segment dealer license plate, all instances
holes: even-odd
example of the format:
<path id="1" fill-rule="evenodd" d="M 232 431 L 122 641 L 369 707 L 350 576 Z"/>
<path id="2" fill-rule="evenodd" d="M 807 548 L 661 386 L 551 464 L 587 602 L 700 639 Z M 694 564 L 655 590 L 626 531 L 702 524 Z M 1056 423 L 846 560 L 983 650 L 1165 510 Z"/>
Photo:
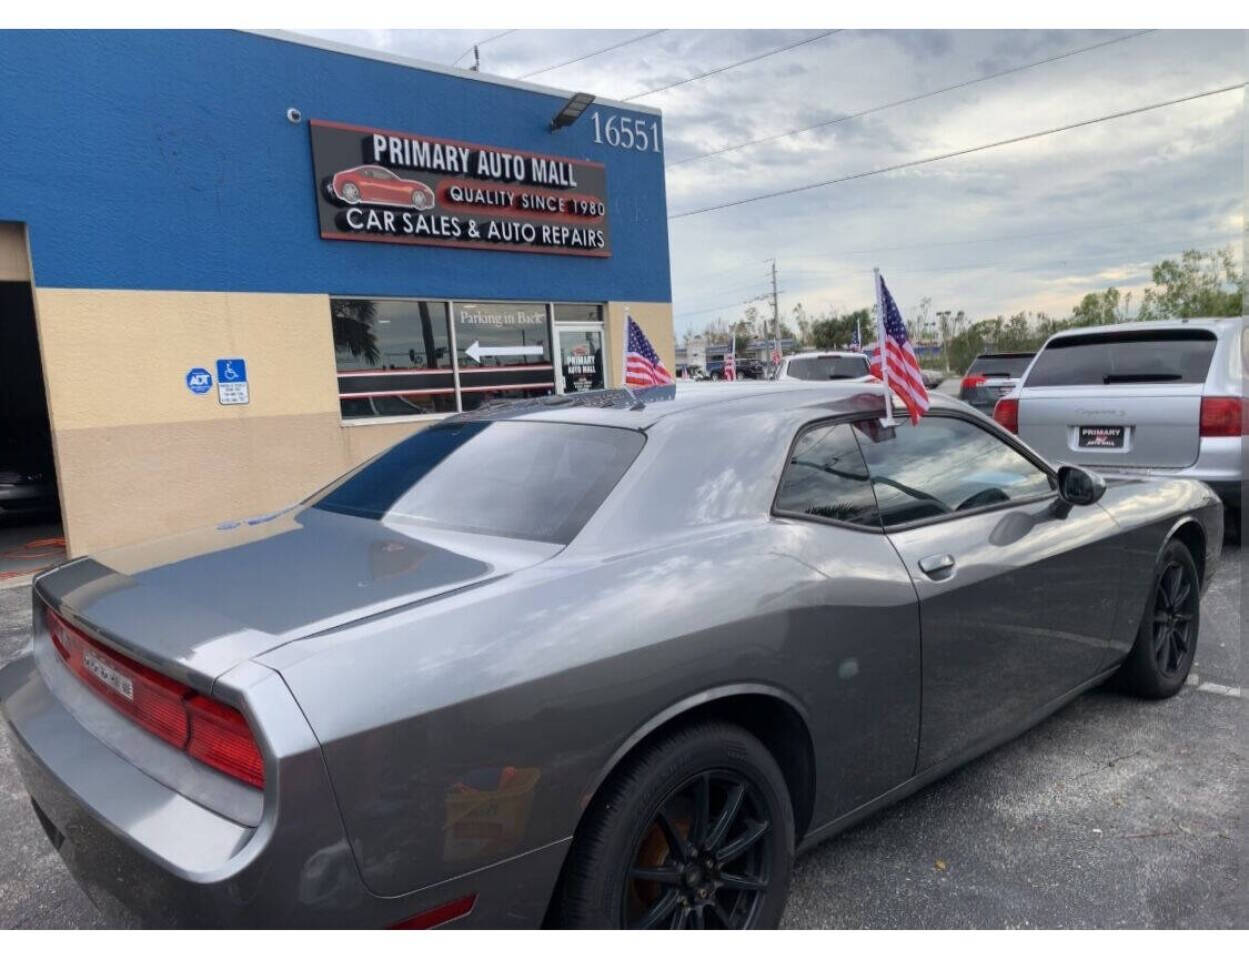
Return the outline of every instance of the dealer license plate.
<path id="1" fill-rule="evenodd" d="M 1124 444 L 1124 426 L 1079 426 L 1078 446 L 1082 448 L 1104 449 L 1108 448 L 1113 449 L 1122 448 Z"/>

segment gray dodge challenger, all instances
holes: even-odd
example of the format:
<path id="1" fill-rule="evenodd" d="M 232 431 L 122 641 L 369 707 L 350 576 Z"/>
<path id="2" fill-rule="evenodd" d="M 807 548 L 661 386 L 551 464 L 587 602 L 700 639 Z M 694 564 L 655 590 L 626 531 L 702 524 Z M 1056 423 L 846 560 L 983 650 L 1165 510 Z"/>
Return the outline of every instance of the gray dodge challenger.
<path id="1" fill-rule="evenodd" d="M 887 421 L 879 384 L 760 383 L 705 386 L 687 392 L 618 390 L 492 405 L 421 430 L 291 509 L 69 562 L 35 579 L 31 644 L 0 673 L 0 699 L 18 766 L 45 834 L 93 901 L 117 924 L 201 926 L 763 928 L 780 922 L 795 855 L 1028 728 L 1090 687 L 1108 680 L 1137 697 L 1164 698 L 1180 690 L 1195 656 L 1201 594 L 1221 556 L 1222 505 L 1204 484 L 1178 479 L 1105 479 L 1076 467 L 1052 465 L 974 409 L 938 396 L 919 423 Z"/>

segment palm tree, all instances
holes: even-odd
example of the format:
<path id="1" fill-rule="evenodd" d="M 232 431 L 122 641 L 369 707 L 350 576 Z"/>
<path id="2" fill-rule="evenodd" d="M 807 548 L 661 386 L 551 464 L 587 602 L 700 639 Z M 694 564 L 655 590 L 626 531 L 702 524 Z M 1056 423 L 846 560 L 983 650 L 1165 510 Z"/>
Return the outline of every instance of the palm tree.
<path id="1" fill-rule="evenodd" d="M 339 299 L 331 301 L 333 335 L 335 350 L 347 350 L 353 358 L 362 358 L 371 366 L 377 366 L 380 356 L 373 327 L 376 316 L 376 305 L 370 300 L 347 300 Z"/>

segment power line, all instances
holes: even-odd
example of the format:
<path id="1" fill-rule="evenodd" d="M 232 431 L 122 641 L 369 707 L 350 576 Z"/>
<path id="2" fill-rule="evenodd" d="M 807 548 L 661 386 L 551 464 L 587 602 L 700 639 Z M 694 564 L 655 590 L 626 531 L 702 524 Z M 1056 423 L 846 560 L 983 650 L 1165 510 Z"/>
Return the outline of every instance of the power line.
<path id="1" fill-rule="evenodd" d="M 454 66 L 477 47 L 502 38 L 512 33 L 516 32 L 515 29 L 509 29 L 476 42 L 451 62 L 450 66 Z"/>
<path id="2" fill-rule="evenodd" d="M 1142 30 L 1047 58 L 968 80 L 949 86 L 897 100 L 854 113 L 823 121 L 804 127 L 762 137 L 668 162 L 665 166 L 672 167 L 701 160 L 772 141 L 857 119 L 878 112 L 1026 70 L 1139 37 L 1157 31 L 1153 30 Z"/>
<path id="3" fill-rule="evenodd" d="M 631 101 L 728 71 L 737 67 L 751 63 L 778 54 L 841 32 L 841 30 L 831 30 L 822 32 L 799 41 L 738 61 L 672 83 L 623 98 L 625 102 Z"/>
<path id="4" fill-rule="evenodd" d="M 1192 221 L 1192 213 L 1179 213 L 1169 216 L 1078 225 L 1061 229 L 1025 233 L 1003 234 L 985 237 L 955 240 L 933 240 L 924 242 L 848 250 L 832 250 L 820 253 L 821 259 L 906 250 L 1005 242 L 1017 240 L 1025 240 L 1104 230 L 1171 222 L 1178 220 Z M 693 282 L 712 280 L 718 277 L 742 275 L 743 270 L 730 268 L 726 270 L 702 274 L 693 278 Z M 800 268 L 786 268 L 786 275 L 830 275 L 830 270 L 807 270 Z M 736 288 L 721 288 L 722 292 Z M 1205 216 L 1218 215 L 1216 211 Z"/>
<path id="5" fill-rule="evenodd" d="M 943 265 L 932 267 L 889 267 L 890 276 L 927 273 L 958 272 L 1014 265 L 1014 262 L 999 261 L 990 263 L 981 262 Z M 1209 240 L 1226 240 L 1241 237 L 1240 231 L 1224 232 L 1207 231 L 1178 238 L 1170 236 L 1157 238 L 1154 242 L 1141 245 L 1146 250 L 1158 250 L 1162 245 L 1175 250 L 1177 243 L 1184 244 Z M 1092 262 L 1105 262 L 1109 254 L 1098 254 L 1081 257 L 1056 257 L 1028 265 L 1028 269 L 1037 270 L 1045 267 Z M 786 275 L 803 274 L 832 278 L 873 274 L 873 269 L 869 267 L 821 271 L 786 270 Z M 740 301 L 736 303 L 673 314 L 674 318 L 687 317 L 748 304 L 757 301 Z M 799 297 L 816 289 L 812 286 L 793 290 L 793 296 Z M 757 299 L 767 299 L 770 295 L 766 294 Z"/>
<path id="6" fill-rule="evenodd" d="M 1015 137 L 875 169 L 726 202 L 670 215 L 669 221 L 806 191 L 962 156 L 986 150 L 1027 141 L 1096 124 L 1245 88 L 1247 84 L 1243 81 L 1233 85 L 1152 104 Z"/>
<path id="7" fill-rule="evenodd" d="M 651 31 L 566 61 L 524 74 L 519 75 L 516 79 L 525 79 L 583 61 L 657 35 L 667 31 L 664 29 Z"/>
<path id="8" fill-rule="evenodd" d="M 674 313 L 674 318 L 679 317 L 693 316 L 721 310 L 744 306 L 749 306 L 757 303 L 763 300 L 770 300 L 771 294 L 766 292 L 752 299 L 734 301 L 736 302 L 701 309 L 693 311 L 685 311 L 678 313 Z"/>

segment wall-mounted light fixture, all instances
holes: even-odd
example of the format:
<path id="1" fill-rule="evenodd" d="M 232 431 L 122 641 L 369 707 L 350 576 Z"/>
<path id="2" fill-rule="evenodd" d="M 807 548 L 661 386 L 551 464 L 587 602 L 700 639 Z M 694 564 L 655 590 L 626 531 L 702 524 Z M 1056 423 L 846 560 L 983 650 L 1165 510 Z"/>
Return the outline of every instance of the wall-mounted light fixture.
<path id="1" fill-rule="evenodd" d="M 578 92 L 573 95 L 562 107 L 552 120 L 549 127 L 550 131 L 555 131 L 573 124 L 596 98 L 593 94 Z"/>

